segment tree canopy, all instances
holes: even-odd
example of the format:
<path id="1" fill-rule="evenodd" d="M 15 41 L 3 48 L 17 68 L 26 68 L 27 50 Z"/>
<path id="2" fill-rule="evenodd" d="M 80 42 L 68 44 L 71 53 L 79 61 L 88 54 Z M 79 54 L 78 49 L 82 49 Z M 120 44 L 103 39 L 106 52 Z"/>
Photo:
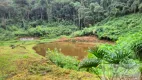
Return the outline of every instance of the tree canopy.
<path id="1" fill-rule="evenodd" d="M 21 25 L 21 27 L 25 27 L 25 21 L 31 22 L 34 21 L 46 21 L 47 23 L 50 22 L 60 22 L 67 21 L 80 27 L 80 29 L 81 29 L 90 25 L 94 25 L 95 23 L 99 22 L 109 16 L 121 16 L 132 13 L 141 12 L 142 12 L 142 0 L 0 0 L 0 18 L 1 26 L 3 26 L 7 24 L 15 23 L 20 23 Z"/>

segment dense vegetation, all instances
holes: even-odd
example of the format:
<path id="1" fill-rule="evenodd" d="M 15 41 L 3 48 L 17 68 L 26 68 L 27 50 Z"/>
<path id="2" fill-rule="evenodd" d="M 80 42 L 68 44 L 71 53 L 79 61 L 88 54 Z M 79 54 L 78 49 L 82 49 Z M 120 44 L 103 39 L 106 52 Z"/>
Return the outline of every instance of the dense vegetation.
<path id="1" fill-rule="evenodd" d="M 49 29 L 49 28 L 54 26 L 55 27 L 59 26 L 60 23 L 62 27 L 70 25 L 74 25 L 78 26 L 78 29 L 82 29 L 89 26 L 93 25 L 105 19 L 107 21 L 109 17 L 115 17 L 127 15 L 127 14 L 141 12 L 142 10 L 142 1 L 140 0 L 1 0 L 0 7 L 0 34 L 2 35 L 1 39 L 8 40 L 12 38 L 15 38 L 15 36 L 33 36 L 42 37 L 47 35 L 51 33 L 42 30 L 40 31 L 35 27 L 42 26 L 44 26 L 39 28 L 41 28 L 46 27 Z M 138 17 L 139 22 L 133 22 L 137 19 L 131 20 L 129 18 L 129 20 L 122 23 L 117 24 L 113 23 L 116 19 L 112 20 L 113 25 L 111 22 L 107 22 L 105 26 L 105 27 L 97 29 L 97 33 L 99 37 L 104 38 L 108 38 L 116 40 L 119 36 L 116 35 L 122 34 L 121 33 L 121 29 L 120 32 L 113 30 L 113 29 L 118 28 L 129 26 L 130 28 L 137 25 L 140 21 L 140 17 Z M 68 30 L 62 30 L 66 32 L 65 33 L 60 35 L 68 35 L 74 31 L 71 32 L 72 29 L 68 29 L 65 27 Z M 109 31 L 109 27 L 115 27 L 108 33 L 103 31 L 105 30 L 103 29 L 108 29 Z M 10 36 L 8 38 L 4 39 L 5 37 L 2 36 Z M 122 30 L 122 33 L 126 31 Z M 114 33 L 115 35 L 110 35 Z M 63 29 L 65 28 L 60 28 Z"/>
<path id="2" fill-rule="evenodd" d="M 1 0 L 0 7 L 1 14 L 0 15 L 1 20 L 2 24 L 1 24 L 3 28 L 6 28 L 5 24 L 14 24 L 16 23 L 21 25 L 21 27 L 27 28 L 26 23 L 29 22 L 29 21 L 35 23 L 33 22 L 37 21 L 37 25 L 39 21 L 52 22 L 52 21 L 59 22 L 68 21 L 71 23 L 77 24 L 77 25 L 81 27 L 85 27 L 89 25 L 93 24 L 102 20 L 108 16 L 119 16 L 132 13 L 140 12 L 142 11 L 142 7 L 141 0 Z"/>
<path id="3" fill-rule="evenodd" d="M 60 51 L 56 49 L 52 51 L 49 49 L 47 52 L 46 58 L 48 59 L 57 65 L 62 68 L 73 69 L 73 70 L 77 70 L 78 68 L 79 60 L 78 62 L 77 58 L 69 56 L 67 56 L 63 55 Z"/>
<path id="4" fill-rule="evenodd" d="M 140 13 L 135 13 L 137 14 L 124 15 L 126 16 L 118 17 L 108 18 L 104 20 L 96 25 L 92 27 L 83 29 L 83 30 L 78 31 L 73 33 L 72 36 L 79 36 L 96 35 L 101 39 L 107 39 L 115 41 L 120 37 L 124 36 L 128 34 L 130 35 L 135 33 L 138 32 L 142 31 L 142 22 L 141 24 L 142 18 L 141 20 L 142 14 Z"/>
<path id="5" fill-rule="evenodd" d="M 90 49 L 89 51 L 88 58 L 81 61 L 79 65 L 79 68 L 87 68 L 89 72 L 92 72 L 99 75 L 101 74 L 105 76 L 105 77 L 107 76 L 112 77 L 112 80 L 116 80 L 115 79 L 114 77 L 118 77 L 120 79 L 124 76 L 130 76 L 138 73 L 140 64 L 139 59 L 141 62 L 142 58 L 141 55 L 141 51 L 142 45 L 141 47 L 142 41 L 141 42 L 142 37 L 140 36 L 142 33 L 142 32 L 138 32 L 134 34 L 130 34 L 124 37 L 120 37 L 116 43 L 117 44 L 113 45 L 105 44 L 98 47 L 93 48 L 95 49 Z"/>
<path id="6" fill-rule="evenodd" d="M 86 71 L 92 73 L 97 74 L 100 79 L 103 74 L 104 80 L 107 76 L 110 79 L 115 80 L 115 78 L 122 78 L 122 76 L 130 76 L 141 71 L 142 75 L 142 68 L 138 69 L 141 65 L 142 57 L 142 24 L 142 0 L 0 0 L 0 60 L 0 79 L 4 79 L 10 76 L 16 75 L 23 70 L 28 72 L 23 74 L 27 75 L 32 74 L 32 75 L 43 74 L 43 75 L 49 72 L 56 71 L 51 74 L 55 74 L 58 68 L 56 67 L 58 66 L 62 68 L 78 71 Z M 88 56 L 84 60 L 80 61 L 73 57 L 63 55 L 59 50 L 53 50 L 55 51 L 47 50 L 46 57 L 42 57 L 36 54 L 32 49 L 35 44 L 43 42 L 48 42 L 48 40 L 46 39 L 55 38 L 63 35 L 74 37 L 79 36 L 90 36 L 94 35 L 101 39 L 105 39 L 109 40 L 116 41 L 116 43 L 112 45 L 108 44 L 103 44 L 88 50 Z M 21 41 L 15 40 L 21 37 L 37 37 L 41 39 L 36 41 L 31 42 Z M 41 62 L 33 64 L 31 63 L 36 61 L 32 61 L 29 59 L 37 59 L 41 60 Z M 14 50 L 11 46 L 16 46 Z M 17 60 L 20 64 L 15 64 Z M 12 68 L 8 68 L 9 65 Z M 57 72 L 59 76 L 61 74 Z M 69 74 L 67 71 L 65 74 Z"/>
<path id="7" fill-rule="evenodd" d="M 47 53 L 47 59 L 49 59 L 54 63 L 59 66 L 63 68 L 71 69 L 76 70 L 87 71 L 91 73 L 97 74 L 100 79 L 102 79 L 102 75 L 104 75 L 105 78 L 108 77 L 112 79 L 113 80 L 115 80 L 116 76 L 118 79 L 122 79 L 122 78 L 127 76 L 131 76 L 135 74 L 138 74 L 141 60 L 142 60 L 141 51 L 142 53 L 141 47 L 142 49 L 142 35 L 141 37 L 142 32 L 137 32 L 133 34 L 127 34 L 127 36 L 121 37 L 117 40 L 116 44 L 112 45 L 108 44 L 104 44 L 90 49 L 88 51 L 88 57 L 84 59 L 79 63 L 78 62 L 75 58 L 66 56 L 66 57 L 63 55 L 57 50 L 52 51 L 48 50 Z M 138 75 L 134 77 L 139 77 Z M 140 69 L 141 71 L 141 68 Z"/>
<path id="8" fill-rule="evenodd" d="M 0 29 L 1 30 L 0 34 L 1 34 L 0 40 L 4 41 L 9 40 L 15 39 L 21 37 L 33 37 L 46 38 L 50 39 L 51 38 L 55 38 L 59 36 L 64 35 L 68 36 L 72 33 L 78 30 L 76 26 L 72 25 L 64 26 L 66 25 L 58 25 L 57 27 L 57 24 L 55 28 L 55 26 L 48 26 L 50 25 L 45 26 L 41 25 L 42 26 L 38 26 L 34 28 L 35 27 L 31 27 L 26 30 L 25 30 L 21 28 L 15 27 L 17 26 L 12 26 L 7 29 L 8 30 Z"/>

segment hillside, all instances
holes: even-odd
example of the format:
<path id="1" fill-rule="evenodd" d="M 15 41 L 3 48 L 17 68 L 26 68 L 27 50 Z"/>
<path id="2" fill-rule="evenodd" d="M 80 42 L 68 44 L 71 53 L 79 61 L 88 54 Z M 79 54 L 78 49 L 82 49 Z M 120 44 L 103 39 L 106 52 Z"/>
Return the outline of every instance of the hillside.
<path id="1" fill-rule="evenodd" d="M 95 26 L 88 28 L 86 28 L 80 31 L 78 31 L 72 34 L 72 36 L 79 36 L 92 35 L 96 35 L 101 39 L 105 39 L 114 40 L 114 41 L 118 39 L 120 37 L 124 36 L 128 34 L 133 34 L 137 32 L 142 31 L 142 14 L 140 13 L 135 13 L 137 14 L 124 15 L 126 16 L 118 17 L 114 17 L 108 18 L 99 23 Z"/>
<path id="2" fill-rule="evenodd" d="M 0 80 L 142 80 L 142 30 L 142 0 L 0 0 Z"/>
<path id="3" fill-rule="evenodd" d="M 103 26 L 101 28 L 101 26 L 96 29 L 96 31 L 95 31 L 100 38 L 108 38 L 114 40 L 116 40 L 120 34 L 124 34 L 123 33 L 128 31 L 137 25 L 136 29 L 137 28 L 141 20 L 140 20 L 142 8 L 142 1 L 140 0 L 1 0 L 0 7 L 0 36 L 1 34 L 0 40 L 10 40 L 15 39 L 21 37 L 30 36 L 44 38 L 54 38 L 62 35 L 66 35 L 68 36 L 75 31 L 84 29 L 85 28 L 96 25 L 99 23 Z M 127 26 L 130 29 L 126 29 Z M 110 27 L 114 27 L 112 28 L 110 30 Z M 130 14 L 135 14 L 133 15 Z M 135 27 L 134 30 L 135 32 Z"/>

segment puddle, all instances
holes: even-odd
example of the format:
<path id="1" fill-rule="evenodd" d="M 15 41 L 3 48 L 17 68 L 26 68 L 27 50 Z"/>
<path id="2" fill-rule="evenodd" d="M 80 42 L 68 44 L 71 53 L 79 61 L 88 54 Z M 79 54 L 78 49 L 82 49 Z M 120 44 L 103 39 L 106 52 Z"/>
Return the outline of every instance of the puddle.
<path id="1" fill-rule="evenodd" d="M 95 44 L 94 43 L 82 42 L 75 42 L 77 43 L 69 42 L 53 42 L 51 43 L 39 44 L 33 48 L 39 55 L 45 56 L 46 54 L 47 49 L 50 48 L 52 50 L 54 50 L 56 48 L 60 50 L 61 50 L 61 51 L 64 55 L 71 56 L 77 56 L 79 60 L 85 58 L 83 57 L 87 56 L 88 53 L 87 52 L 88 49 L 95 46 Z"/>
<path id="2" fill-rule="evenodd" d="M 23 37 L 18 39 L 21 41 L 27 41 L 38 40 L 40 38 L 34 37 Z"/>

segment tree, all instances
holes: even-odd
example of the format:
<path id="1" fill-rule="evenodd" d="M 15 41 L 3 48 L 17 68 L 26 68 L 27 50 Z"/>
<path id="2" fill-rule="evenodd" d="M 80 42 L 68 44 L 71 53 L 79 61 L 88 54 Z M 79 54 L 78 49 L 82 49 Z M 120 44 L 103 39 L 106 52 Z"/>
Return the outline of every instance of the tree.
<path id="1" fill-rule="evenodd" d="M 141 13 L 142 11 L 142 3 L 141 3 L 138 8 Z"/>
<path id="2" fill-rule="evenodd" d="M 138 9 L 139 2 L 140 1 L 136 0 L 132 3 L 131 7 L 131 11 L 135 13 L 136 13 Z"/>
<path id="3" fill-rule="evenodd" d="M 86 26 L 84 24 L 85 18 L 86 17 L 87 20 L 87 17 L 86 16 L 90 16 L 89 13 L 90 15 L 90 9 L 88 8 L 86 8 L 82 6 L 82 8 L 81 6 L 78 10 L 78 17 L 80 29 L 83 29 L 81 28 Z"/>
<path id="4" fill-rule="evenodd" d="M 98 22 L 102 20 L 103 18 L 104 20 L 105 14 L 104 16 L 105 10 L 102 8 L 104 7 L 102 7 L 97 3 L 92 4 L 94 5 L 94 10 L 92 10 L 93 12 L 93 14 L 95 22 Z"/>
<path id="5" fill-rule="evenodd" d="M 124 10 L 125 3 L 119 2 L 115 1 L 117 2 L 115 2 L 109 6 L 110 11 L 110 15 L 113 15 L 118 16 L 122 15 L 122 11 Z"/>
<path id="6" fill-rule="evenodd" d="M 135 13 L 139 11 L 141 12 L 141 6 L 142 0 L 0 0 L 1 1 L 0 6 L 0 16 L 1 20 L 3 19 L 7 19 L 6 22 L 6 23 L 10 21 L 10 20 L 17 23 L 21 24 L 22 27 L 26 27 L 25 24 L 26 23 L 37 21 L 58 22 L 62 22 L 67 21 L 80 27 L 80 29 L 81 29 L 90 24 L 94 25 L 96 23 L 101 21 L 107 17 L 112 16 L 122 16 L 126 14 Z"/>
<path id="7" fill-rule="evenodd" d="M 22 22 L 21 27 L 26 28 L 25 23 L 25 16 L 27 16 L 26 13 L 27 13 L 27 9 L 29 5 L 28 1 L 26 0 L 14 0 L 15 5 L 17 9 L 17 18 L 20 19 L 18 20 Z"/>

